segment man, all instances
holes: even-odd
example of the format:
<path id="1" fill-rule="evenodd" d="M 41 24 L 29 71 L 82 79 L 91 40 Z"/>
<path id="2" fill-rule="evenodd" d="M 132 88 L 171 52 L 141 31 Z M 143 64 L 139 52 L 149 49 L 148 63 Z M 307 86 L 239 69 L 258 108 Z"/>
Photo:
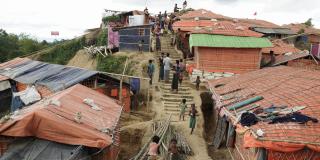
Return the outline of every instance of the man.
<path id="1" fill-rule="evenodd" d="M 149 62 L 147 70 L 148 75 L 150 79 L 150 81 L 149 82 L 151 86 L 152 84 L 153 76 L 155 68 L 154 64 L 152 62 L 154 61 L 150 60 L 149 61 Z"/>
<path id="2" fill-rule="evenodd" d="M 183 3 L 183 10 L 186 10 L 187 6 L 187 1 L 185 0 Z"/>
<path id="3" fill-rule="evenodd" d="M 169 83 L 169 78 L 170 72 L 171 66 L 170 68 L 171 60 L 170 55 L 168 52 L 166 58 L 165 57 L 163 61 L 164 63 L 164 77 L 165 83 Z"/>
<path id="4" fill-rule="evenodd" d="M 176 3 L 174 9 L 174 13 L 176 13 L 180 11 L 178 10 L 182 8 L 178 8 Z"/>

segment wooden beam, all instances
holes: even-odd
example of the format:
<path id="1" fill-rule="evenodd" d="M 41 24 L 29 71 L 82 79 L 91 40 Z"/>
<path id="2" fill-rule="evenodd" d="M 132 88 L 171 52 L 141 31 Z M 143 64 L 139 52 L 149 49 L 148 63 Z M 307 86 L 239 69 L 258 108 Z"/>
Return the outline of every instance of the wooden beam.
<path id="1" fill-rule="evenodd" d="M 122 106 L 123 104 L 122 91 L 123 81 L 123 77 L 127 68 L 128 63 L 128 59 L 127 57 L 125 64 L 122 75 L 121 76 L 120 81 L 119 96 L 119 100 L 121 103 Z"/>

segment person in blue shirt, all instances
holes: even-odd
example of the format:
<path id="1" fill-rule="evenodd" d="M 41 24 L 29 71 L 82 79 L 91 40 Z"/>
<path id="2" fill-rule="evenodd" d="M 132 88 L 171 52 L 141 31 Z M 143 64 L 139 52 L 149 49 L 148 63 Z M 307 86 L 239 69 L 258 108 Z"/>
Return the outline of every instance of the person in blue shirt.
<path id="1" fill-rule="evenodd" d="M 147 70 L 148 75 L 150 79 L 149 83 L 150 83 L 151 86 L 152 84 L 153 76 L 155 69 L 155 67 L 153 63 L 153 60 L 149 60 L 149 62 Z"/>

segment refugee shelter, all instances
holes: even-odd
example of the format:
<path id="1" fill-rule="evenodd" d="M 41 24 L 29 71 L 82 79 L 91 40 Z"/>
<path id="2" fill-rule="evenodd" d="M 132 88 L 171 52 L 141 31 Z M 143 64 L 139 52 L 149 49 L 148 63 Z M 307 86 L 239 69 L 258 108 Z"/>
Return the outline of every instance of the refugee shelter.
<path id="1" fill-rule="evenodd" d="M 311 26 L 308 26 L 302 23 L 303 24 L 295 24 L 291 23 L 293 24 L 284 25 L 284 27 L 290 28 L 293 31 L 298 35 L 287 40 L 290 41 L 288 42 L 295 44 L 296 47 L 301 48 L 305 48 L 309 49 L 310 45 L 311 46 L 310 50 L 313 55 L 319 58 L 320 57 L 317 51 L 318 51 L 319 46 L 320 42 L 320 30 L 315 28 Z M 318 50 L 313 50 L 316 49 Z"/>
<path id="2" fill-rule="evenodd" d="M 272 45 L 270 41 L 266 38 L 254 37 L 232 36 L 222 35 L 218 35 L 214 33 L 210 34 L 196 33 L 191 34 L 189 41 L 190 48 L 194 53 L 195 64 L 195 68 L 202 70 L 213 72 L 223 72 L 240 73 L 244 73 L 260 69 L 261 53 L 261 49 L 267 47 L 271 47 Z M 242 32 L 239 29 L 238 32 Z"/>
<path id="3" fill-rule="evenodd" d="M 27 58 L 17 58 L 10 61 L 0 64 L 0 75 L 7 80 L 1 83 L 2 84 L 6 85 L 6 90 L 0 92 L 0 94 L 6 95 L 8 96 L 1 96 L 5 99 L 7 97 L 7 101 L 1 102 L 2 106 L 1 105 L 2 110 L 7 110 L 14 111 L 19 108 L 29 105 L 46 97 L 59 91 L 63 90 L 79 83 L 108 95 L 117 99 L 119 95 L 114 95 L 117 91 L 119 87 L 120 81 L 112 77 L 100 73 L 96 71 L 92 71 L 79 68 L 54 64 L 50 64 L 38 61 L 31 60 Z M 124 102 L 125 111 L 130 112 L 130 85 L 125 82 L 123 86 Z"/>
<path id="4" fill-rule="evenodd" d="M 96 149 L 97 151 L 93 158 L 99 156 L 98 160 L 116 160 L 119 152 L 120 139 L 119 136 L 119 121 L 122 111 L 122 107 L 116 103 L 116 101 L 102 94 L 82 85 L 78 84 L 65 90 L 56 93 L 32 105 L 16 111 L 5 118 L 1 118 L 0 131 L 0 135 L 6 137 L 17 138 L 26 137 L 24 138 L 32 137 L 53 142 L 69 145 L 85 147 L 89 149 Z M 61 150 L 68 148 L 73 149 L 76 147 L 66 147 L 58 148 L 50 151 L 52 152 L 57 151 L 57 153 L 64 152 Z M 18 153 L 23 157 L 29 156 L 29 151 Z M 9 147 L 9 151 L 20 150 L 26 150 L 19 148 L 10 149 L 10 143 L 8 143 Z M 5 152 L 4 156 L 17 156 L 14 154 Z M 41 150 L 43 147 L 37 148 L 36 146 L 35 150 Z M 48 155 L 42 155 L 44 156 L 55 156 L 52 154 Z M 47 146 L 51 147 L 55 148 L 54 146 Z M 2 146 L 6 144 L 1 144 Z"/>
<path id="5" fill-rule="evenodd" d="M 212 145 L 216 148 L 220 148 L 224 141 L 228 150 L 234 160 L 307 160 L 318 160 L 320 157 L 320 141 L 319 137 L 320 127 L 319 121 L 320 115 L 320 103 L 319 99 L 320 89 L 320 72 L 283 66 L 278 67 L 272 67 L 247 73 L 234 77 L 226 78 L 215 80 L 209 82 L 209 88 L 213 95 L 212 97 L 216 104 L 215 110 L 218 117 L 217 122 L 216 129 Z"/>
<path id="6" fill-rule="evenodd" d="M 301 51 L 292 44 L 289 44 L 281 40 L 273 40 L 272 42 L 273 46 L 268 48 L 263 48 L 262 51 L 262 56 L 261 65 L 263 66 L 269 63 L 274 63 L 275 59 L 279 56 L 286 54 L 291 54 L 300 53 Z M 270 61 L 273 59 L 273 62 Z"/>
<path id="7" fill-rule="evenodd" d="M 152 25 L 141 25 L 137 26 L 133 26 L 119 28 L 115 29 L 119 31 L 119 50 L 122 51 L 139 51 L 139 44 L 143 45 L 142 46 L 142 51 L 147 52 L 149 52 L 151 47 L 151 37 Z"/>

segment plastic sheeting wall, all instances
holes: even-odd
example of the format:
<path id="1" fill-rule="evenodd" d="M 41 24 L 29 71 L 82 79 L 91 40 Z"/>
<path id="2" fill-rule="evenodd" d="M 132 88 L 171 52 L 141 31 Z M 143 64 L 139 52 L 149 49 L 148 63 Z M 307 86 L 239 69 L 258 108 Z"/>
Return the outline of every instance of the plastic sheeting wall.
<path id="1" fill-rule="evenodd" d="M 142 39 L 144 41 L 142 49 L 144 50 L 142 51 L 148 52 L 150 48 L 151 44 L 150 45 L 151 26 L 141 26 L 139 27 L 133 27 L 122 29 L 119 31 L 119 35 L 120 39 L 119 41 L 120 51 L 138 51 L 139 49 L 139 43 Z"/>

